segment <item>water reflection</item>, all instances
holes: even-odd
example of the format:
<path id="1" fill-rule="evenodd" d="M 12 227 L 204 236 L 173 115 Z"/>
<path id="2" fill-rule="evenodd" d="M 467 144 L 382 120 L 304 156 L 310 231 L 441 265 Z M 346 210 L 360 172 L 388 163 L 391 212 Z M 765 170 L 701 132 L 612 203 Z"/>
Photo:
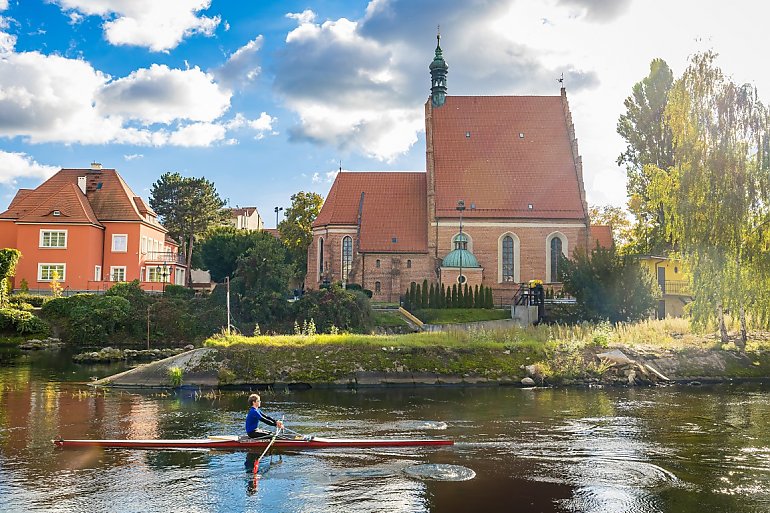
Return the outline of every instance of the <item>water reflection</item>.
<path id="1" fill-rule="evenodd" d="M 395 389 L 264 393 L 273 413 L 286 417 L 287 425 L 299 432 L 338 437 L 445 436 L 458 442 L 450 448 L 337 449 L 279 454 L 263 458 L 256 474 L 252 470 L 259 453 L 208 451 L 54 450 L 52 438 L 183 438 L 239 433 L 243 427 L 245 392 L 212 394 L 94 390 L 84 384 L 70 382 L 62 377 L 92 375 L 95 369 L 73 369 L 51 355 L 6 355 L 0 358 L 0 501 L 0 511 L 217 511 L 411 511 L 456 512 L 479 508 L 550 512 L 689 512 L 714 511 L 767 512 L 770 508 L 770 396 L 763 385 L 688 388 L 571 390 L 486 388 L 464 389 Z M 445 482 L 414 474 L 460 476 L 475 471 L 475 479 Z"/>

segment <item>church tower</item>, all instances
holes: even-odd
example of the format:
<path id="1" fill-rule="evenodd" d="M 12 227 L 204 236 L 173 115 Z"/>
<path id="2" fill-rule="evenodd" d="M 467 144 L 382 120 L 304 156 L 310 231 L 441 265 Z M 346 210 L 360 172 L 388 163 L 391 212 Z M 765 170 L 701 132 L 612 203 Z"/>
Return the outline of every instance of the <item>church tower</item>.
<path id="1" fill-rule="evenodd" d="M 432 84 L 431 89 L 431 99 L 433 107 L 441 107 L 445 102 L 447 90 L 447 76 L 448 66 L 444 59 L 440 45 L 440 32 L 437 35 L 437 45 L 434 58 L 429 67 L 430 71 Z"/>

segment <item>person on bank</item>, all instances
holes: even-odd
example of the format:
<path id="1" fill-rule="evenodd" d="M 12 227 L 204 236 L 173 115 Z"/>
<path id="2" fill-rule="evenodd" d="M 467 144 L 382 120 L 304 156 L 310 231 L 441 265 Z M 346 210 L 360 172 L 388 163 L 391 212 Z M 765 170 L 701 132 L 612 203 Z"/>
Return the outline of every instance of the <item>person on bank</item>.
<path id="1" fill-rule="evenodd" d="M 283 429 L 284 426 L 282 420 L 276 420 L 266 415 L 260 410 L 261 400 L 259 394 L 251 394 L 248 399 L 248 403 L 250 407 L 245 422 L 245 427 L 247 435 L 251 438 L 258 438 L 265 435 L 265 431 L 259 431 L 258 427 L 260 421 L 268 425 L 276 427 L 277 430 Z"/>

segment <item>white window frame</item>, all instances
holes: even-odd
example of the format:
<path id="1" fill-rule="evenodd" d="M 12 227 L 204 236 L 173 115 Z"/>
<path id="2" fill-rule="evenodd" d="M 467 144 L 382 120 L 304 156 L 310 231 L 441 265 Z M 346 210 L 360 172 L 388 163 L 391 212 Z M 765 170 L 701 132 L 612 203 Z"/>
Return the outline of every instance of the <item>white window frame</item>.
<path id="1" fill-rule="evenodd" d="M 109 281 L 112 282 L 125 282 L 127 278 L 126 275 L 126 266 L 111 266 L 110 269 Z M 114 279 L 115 277 L 115 271 L 118 270 L 122 270 L 123 272 L 123 278 L 122 280 L 118 280 Z"/>
<path id="2" fill-rule="evenodd" d="M 39 248 L 50 249 L 66 249 L 68 240 L 68 231 L 64 230 L 40 229 Z M 62 246 L 44 245 L 44 234 L 54 234 L 52 233 L 60 234 L 64 233 L 64 243 Z M 50 243 L 50 236 L 49 241 Z"/>
<path id="3" fill-rule="evenodd" d="M 546 238 L 546 258 L 545 262 L 546 272 L 546 283 L 556 283 L 551 275 L 551 240 L 558 237 L 562 243 L 562 255 L 569 256 L 568 239 L 562 232 L 556 231 L 549 234 Z"/>
<path id="4" fill-rule="evenodd" d="M 113 253 L 128 253 L 128 234 L 112 234 L 112 243 L 111 248 Z M 125 238 L 125 249 L 121 250 L 116 250 L 116 241 L 121 237 Z"/>
<path id="5" fill-rule="evenodd" d="M 49 278 L 43 278 L 43 267 L 48 267 L 49 273 L 50 273 L 54 270 L 49 268 L 55 266 L 61 266 L 61 271 L 60 275 L 58 279 L 61 282 L 65 281 L 66 277 L 66 263 L 38 263 L 38 268 L 37 281 L 42 282 L 51 282 L 52 280 L 49 274 Z"/>
<path id="6" fill-rule="evenodd" d="M 98 282 L 102 281 L 102 266 L 100 265 L 95 265 L 94 272 L 94 281 Z"/>
<path id="7" fill-rule="evenodd" d="M 175 284 L 178 285 L 185 285 L 185 270 L 180 268 L 175 268 Z"/>
<path id="8" fill-rule="evenodd" d="M 147 244 L 148 240 L 147 236 L 142 236 L 141 239 L 141 243 L 140 247 L 142 255 L 147 253 Z"/>
<path id="9" fill-rule="evenodd" d="M 500 235 L 498 239 L 498 283 L 520 283 L 520 238 L 514 233 L 509 231 Z M 513 282 L 503 282 L 503 240 L 506 236 L 510 236 L 513 240 Z"/>

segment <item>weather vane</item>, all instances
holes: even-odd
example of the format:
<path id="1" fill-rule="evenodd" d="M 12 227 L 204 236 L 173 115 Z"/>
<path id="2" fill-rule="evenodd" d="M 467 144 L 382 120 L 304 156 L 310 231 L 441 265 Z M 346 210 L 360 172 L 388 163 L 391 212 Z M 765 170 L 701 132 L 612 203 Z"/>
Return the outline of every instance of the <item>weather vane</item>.
<path id="1" fill-rule="evenodd" d="M 563 87 L 564 80 L 564 76 L 562 72 L 560 78 L 557 79 L 557 83 L 558 81 Z"/>

